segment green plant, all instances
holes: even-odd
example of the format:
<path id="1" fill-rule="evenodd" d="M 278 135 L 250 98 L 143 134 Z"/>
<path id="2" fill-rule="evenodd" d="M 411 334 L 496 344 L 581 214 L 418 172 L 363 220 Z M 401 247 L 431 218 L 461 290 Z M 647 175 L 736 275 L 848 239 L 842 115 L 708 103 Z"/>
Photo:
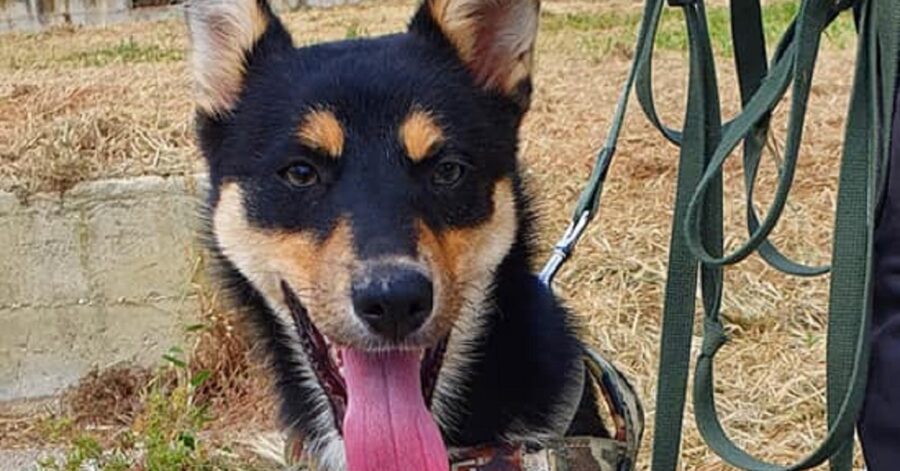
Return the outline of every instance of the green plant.
<path id="1" fill-rule="evenodd" d="M 195 393 L 212 374 L 206 370 L 193 371 L 181 348 L 173 347 L 162 358 L 167 363 L 156 372 L 143 399 L 144 405 L 131 430 L 118 436 L 115 443 L 104 445 L 98 438 L 88 433 L 79 433 L 71 440 L 68 451 L 64 457 L 47 459 L 40 463 L 41 469 L 49 471 L 78 471 L 86 468 L 107 471 L 120 471 L 137 468 L 148 471 L 245 469 L 242 467 L 232 467 L 216 453 L 215 449 L 204 442 L 201 435 L 212 419 L 207 404 L 197 400 Z M 60 437 L 73 432 L 72 420 L 64 419 L 47 420 L 45 435 Z"/>
<path id="2" fill-rule="evenodd" d="M 102 67 L 111 64 L 177 62 L 184 59 L 184 51 L 162 47 L 157 44 L 141 44 L 131 37 L 114 45 L 70 54 L 61 58 L 62 62 L 74 63 L 80 66 Z"/>
<path id="3" fill-rule="evenodd" d="M 195 400 L 195 392 L 209 377 L 209 371 L 192 372 L 188 362 L 184 359 L 182 349 L 172 348 L 163 357 L 169 364 L 169 371 L 175 375 L 174 386 L 168 386 L 164 380 L 165 375 L 155 378 L 146 400 L 145 412 L 137 421 L 135 430 L 145 450 L 144 465 L 147 470 L 190 469 L 204 469 L 211 466 L 209 452 L 200 439 L 199 435 L 211 419 L 207 406 Z"/>
<path id="4" fill-rule="evenodd" d="M 347 27 L 345 31 L 345 39 L 355 39 L 365 37 L 369 35 L 368 30 L 357 21 L 352 21 Z"/>
<path id="5" fill-rule="evenodd" d="M 86 434 L 80 434 L 73 439 L 71 447 L 61 462 L 55 458 L 47 458 L 38 463 L 40 470 L 53 471 L 80 471 L 86 468 L 107 471 L 124 471 L 131 468 L 132 463 L 121 449 L 114 449 L 105 451 L 98 440 L 93 436 Z"/>
<path id="6" fill-rule="evenodd" d="M 60 441 L 71 435 L 75 429 L 74 421 L 69 417 L 57 417 L 53 416 L 42 419 L 37 425 L 38 431 L 48 442 L 55 443 Z"/>

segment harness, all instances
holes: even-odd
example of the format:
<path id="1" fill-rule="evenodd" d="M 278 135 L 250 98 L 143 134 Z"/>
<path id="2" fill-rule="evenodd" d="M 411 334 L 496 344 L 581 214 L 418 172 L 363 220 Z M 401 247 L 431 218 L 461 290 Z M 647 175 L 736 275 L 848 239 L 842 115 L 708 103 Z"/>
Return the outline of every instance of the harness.
<path id="1" fill-rule="evenodd" d="M 450 450 L 451 460 L 451 471 L 623 471 L 634 469 L 643 431 L 643 411 L 637 395 L 624 376 L 610 363 L 594 351 L 587 348 L 584 359 L 589 378 L 602 394 L 613 424 L 612 438 L 585 437 L 564 437 L 539 449 L 530 449 L 523 445 L 502 445 Z"/>
<path id="2" fill-rule="evenodd" d="M 585 367 L 589 378 L 601 393 L 613 428 L 611 438 L 587 437 L 565 437 L 547 444 L 542 448 L 531 448 L 524 445 L 508 444 L 487 445 L 469 448 L 453 448 L 449 450 L 451 471 L 626 471 L 634 469 L 641 441 L 644 415 L 638 396 L 623 374 L 610 363 L 594 351 L 586 349 L 584 356 Z M 304 457 L 302 437 L 291 437 L 286 441 L 285 457 L 290 469 L 313 469 Z"/>

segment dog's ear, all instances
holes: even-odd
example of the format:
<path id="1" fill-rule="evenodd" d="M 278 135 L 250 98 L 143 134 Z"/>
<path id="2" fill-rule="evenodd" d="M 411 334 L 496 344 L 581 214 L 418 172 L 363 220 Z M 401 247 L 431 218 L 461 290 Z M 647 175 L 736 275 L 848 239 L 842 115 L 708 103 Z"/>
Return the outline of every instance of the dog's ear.
<path id="1" fill-rule="evenodd" d="M 410 32 L 444 41 L 454 48 L 455 52 L 480 86 L 503 93 L 522 105 L 526 108 L 530 97 L 534 48 L 538 27 L 540 0 L 423 0 L 423 4 L 411 21 Z"/>
<path id="2" fill-rule="evenodd" d="M 191 43 L 191 67 L 195 84 L 197 109 L 201 116 L 214 120 L 230 113 L 238 101 L 248 70 L 269 57 L 289 50 L 293 47 L 292 39 L 265 0 L 193 0 L 187 5 L 186 14 Z"/>

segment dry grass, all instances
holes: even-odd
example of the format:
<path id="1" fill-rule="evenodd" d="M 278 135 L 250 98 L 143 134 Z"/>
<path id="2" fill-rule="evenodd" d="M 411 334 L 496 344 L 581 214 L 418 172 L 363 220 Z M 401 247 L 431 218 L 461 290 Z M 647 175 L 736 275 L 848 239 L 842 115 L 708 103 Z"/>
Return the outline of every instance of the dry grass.
<path id="1" fill-rule="evenodd" d="M 62 190 L 80 179 L 141 173 L 181 173 L 200 168 L 191 146 L 189 88 L 183 63 L 184 39 L 179 22 L 171 21 L 86 30 L 59 30 L 33 35 L 6 35 L 0 42 L 0 187 L 27 193 L 41 189 Z M 642 395 L 652 427 L 661 307 L 678 150 L 668 143 L 636 112 L 631 112 L 607 186 L 599 221 L 588 231 L 577 254 L 558 279 L 560 290 L 585 322 L 587 338 L 630 374 Z M 719 355 L 718 393 L 724 422 L 735 438 L 759 456 L 783 462 L 798 459 L 823 437 L 825 332 L 828 279 L 800 280 L 783 276 L 755 258 L 728 270 L 724 308 L 732 340 Z M 637 3 L 625 0 L 610 2 L 545 0 L 545 29 L 540 39 L 535 101 L 523 134 L 523 159 L 544 217 L 541 244 L 546 248 L 561 232 L 606 129 L 629 63 L 631 32 L 587 23 L 576 28 L 566 22 L 566 15 L 637 11 Z M 814 85 L 800 165 L 791 201 L 773 238 L 786 252 L 805 262 L 825 263 L 829 259 L 837 172 L 853 49 L 839 39 L 827 42 Z M 332 10 L 296 12 L 286 18 L 301 43 L 400 30 L 409 14 L 412 1 L 394 0 Z M 247 371 L 246 346 L 234 339 L 219 351 L 206 347 L 206 367 L 235 373 L 210 386 L 210 398 L 225 397 L 226 411 L 243 399 L 231 423 L 245 420 L 261 397 L 260 374 Z M 683 53 L 663 51 L 656 60 L 658 105 L 669 123 L 680 122 L 686 67 Z M 744 237 L 741 168 L 732 162 L 726 170 L 728 243 L 732 246 Z M 684 469 L 713 470 L 726 468 L 704 447 L 689 417 L 684 444 Z M 721 80 L 725 113 L 734 114 L 738 103 L 736 83 L 729 59 L 723 59 Z M 760 208 L 769 200 L 776 170 L 771 158 L 761 177 Z M 218 331 L 207 334 L 207 346 L 234 337 L 228 323 L 216 322 Z M 775 128 L 784 128 L 784 111 L 780 109 Z"/>
<path id="2" fill-rule="evenodd" d="M 102 371 L 94 370 L 80 380 L 79 384 L 65 395 L 64 401 L 70 409 L 68 415 L 77 425 L 92 426 L 102 425 L 117 426 L 129 425 L 138 417 L 142 408 L 141 399 L 152 376 L 149 370 L 122 366 L 116 366 Z"/>
<path id="3" fill-rule="evenodd" d="M 268 430 L 275 425 L 275 398 L 270 394 L 271 386 L 265 370 L 260 352 L 255 351 L 248 342 L 250 336 L 245 334 L 247 330 L 236 313 L 218 308 L 222 304 L 217 299 L 204 297 L 202 303 L 205 308 L 204 328 L 197 337 L 190 364 L 195 371 L 209 371 L 213 373 L 199 387 L 196 395 L 198 403 L 209 404 L 216 418 L 214 426 L 220 431 L 239 430 L 246 432 L 253 429 Z"/>

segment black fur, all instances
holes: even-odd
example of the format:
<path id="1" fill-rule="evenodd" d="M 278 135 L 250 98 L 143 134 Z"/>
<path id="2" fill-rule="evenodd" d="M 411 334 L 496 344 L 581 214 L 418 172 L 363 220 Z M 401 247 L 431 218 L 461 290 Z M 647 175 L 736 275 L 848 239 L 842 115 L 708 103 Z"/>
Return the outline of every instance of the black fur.
<path id="1" fill-rule="evenodd" d="M 546 430 L 552 411 L 558 406 L 582 352 L 570 315 L 531 272 L 532 217 L 516 161 L 519 129 L 532 88 L 528 79 L 511 95 L 479 87 L 428 14 L 421 10 L 413 19 L 408 33 L 294 49 L 282 25 L 272 16 L 269 29 L 248 56 L 244 89 L 232 113 L 216 116 L 200 114 L 197 119 L 200 144 L 209 165 L 212 187 L 209 206 L 215 209 L 223 182 L 240 182 L 251 224 L 264 228 L 313 231 L 324 239 L 340 217 L 352 217 L 356 249 L 361 257 L 414 251 L 413 221 L 422 220 L 436 232 L 448 228 L 474 227 L 491 217 L 491 191 L 496 181 L 505 178 L 513 180 L 518 224 L 515 244 L 497 271 L 489 299 L 488 327 L 479 342 L 479 359 L 470 366 L 463 394 L 463 414 L 456 430 L 443 430 L 449 445 L 472 445 L 502 441 L 514 423 L 526 432 Z M 312 427 L 314 401 L 288 344 L 290 339 L 279 327 L 263 298 L 223 255 L 220 277 L 253 323 L 271 361 L 282 402 L 282 421 L 303 437 L 317 432 Z M 397 125 L 415 105 L 434 110 L 450 136 L 440 155 L 416 164 L 409 161 L 396 138 Z M 299 117 L 309 110 L 324 107 L 334 111 L 347 130 L 345 154 L 337 161 L 303 145 L 295 137 Z M 442 158 L 455 158 L 470 168 L 460 189 L 442 192 L 428 186 L 427 177 Z M 285 184 L 280 172 L 294 162 L 309 162 L 319 169 L 323 185 L 302 192 Z M 585 429 L 602 425 L 589 411 L 595 395 L 589 394 L 578 417 Z"/>

